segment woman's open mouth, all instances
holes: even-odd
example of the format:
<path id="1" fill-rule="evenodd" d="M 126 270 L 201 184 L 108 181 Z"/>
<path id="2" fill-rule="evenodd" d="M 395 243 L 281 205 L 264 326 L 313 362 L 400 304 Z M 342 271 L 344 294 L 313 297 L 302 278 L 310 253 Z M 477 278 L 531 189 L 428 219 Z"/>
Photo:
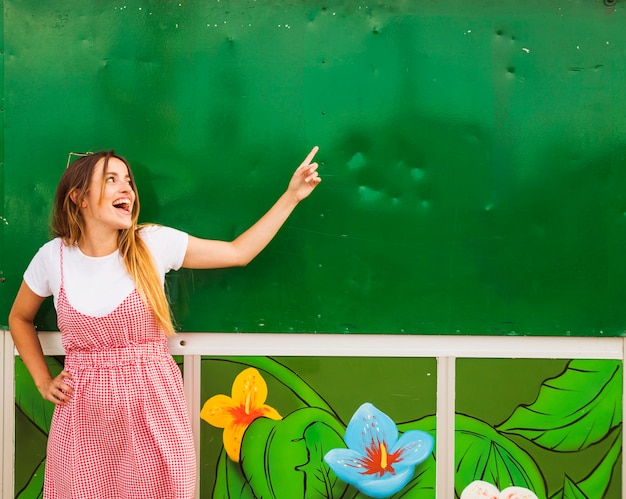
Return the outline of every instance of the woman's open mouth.
<path id="1" fill-rule="evenodd" d="M 126 214 L 130 214 L 131 212 L 132 204 L 130 199 L 126 198 L 121 198 L 113 202 L 113 206 L 117 209 L 125 213 Z"/>

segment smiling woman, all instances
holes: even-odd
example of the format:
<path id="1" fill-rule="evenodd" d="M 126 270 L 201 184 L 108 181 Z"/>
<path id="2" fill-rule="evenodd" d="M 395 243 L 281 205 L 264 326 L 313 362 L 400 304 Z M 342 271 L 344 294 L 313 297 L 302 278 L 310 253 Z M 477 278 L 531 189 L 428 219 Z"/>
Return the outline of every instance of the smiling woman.
<path id="1" fill-rule="evenodd" d="M 130 166 L 126 160 L 112 151 L 105 151 L 84 156 L 72 163 L 66 170 L 60 181 L 55 200 L 55 208 L 52 229 L 55 236 L 61 238 L 68 247 L 77 246 L 83 254 L 89 257 L 101 257 L 110 255 L 119 250 L 127 271 L 132 279 L 121 290 L 127 294 L 133 283 L 152 309 L 161 328 L 170 336 L 174 334 L 170 311 L 163 289 L 163 283 L 154 270 L 152 259 L 140 235 L 142 227 L 137 225 L 140 205 L 134 186 L 134 178 Z M 119 303 L 125 295 L 115 297 L 112 303 Z M 88 290 L 83 290 L 81 296 L 89 295 Z"/>
<path id="2" fill-rule="evenodd" d="M 168 351 L 166 336 L 174 334 L 169 306 L 163 288 L 165 273 L 181 267 L 208 268 L 244 265 L 257 255 L 272 239 L 299 201 L 307 197 L 320 181 L 313 158 L 318 150 L 314 148 L 294 173 L 284 194 L 258 222 L 231 242 L 196 238 L 173 228 L 138 224 L 139 200 L 128 161 L 109 150 L 85 155 L 68 165 L 57 187 L 52 226 L 55 238 L 42 246 L 28 267 L 9 317 L 10 329 L 18 351 L 43 397 L 56 404 L 49 435 L 43 498 L 52 499 L 83 497 L 115 498 L 124 497 L 167 497 L 179 499 L 193 498 L 196 480 L 195 450 L 187 414 L 180 371 Z M 66 355 L 64 370 L 53 379 L 46 362 L 32 321 L 45 298 L 52 295 Z"/>

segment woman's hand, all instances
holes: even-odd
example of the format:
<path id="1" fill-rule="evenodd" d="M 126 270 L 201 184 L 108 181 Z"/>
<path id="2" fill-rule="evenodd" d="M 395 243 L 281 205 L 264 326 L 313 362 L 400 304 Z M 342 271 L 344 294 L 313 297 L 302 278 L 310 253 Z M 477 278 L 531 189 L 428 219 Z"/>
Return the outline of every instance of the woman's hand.
<path id="1" fill-rule="evenodd" d="M 31 290 L 26 283 L 22 282 L 9 315 L 9 326 L 16 349 L 31 375 L 39 391 L 44 399 L 60 405 L 65 405 L 70 402 L 73 394 L 73 388 L 65 382 L 72 379 L 72 375 L 65 370 L 53 379 L 48 366 L 33 322 L 36 314 L 45 298 L 38 295 Z"/>
<path id="2" fill-rule="evenodd" d="M 72 375 L 63 369 L 57 376 L 46 381 L 40 386 L 38 388 L 43 398 L 58 405 L 65 406 L 71 401 L 73 393 L 73 388 L 65 382 L 68 380 L 72 380 Z"/>
<path id="3" fill-rule="evenodd" d="M 289 183 L 288 192 L 292 193 L 296 201 L 298 202 L 306 198 L 321 181 L 317 170 L 318 164 L 312 161 L 318 150 L 318 146 L 315 146 L 296 170 Z"/>
<path id="4" fill-rule="evenodd" d="M 231 267 L 247 265 L 261 251 L 267 246 L 300 201 L 307 197 L 321 181 L 317 171 L 318 164 L 312 161 L 318 150 L 317 145 L 310 152 L 292 176 L 287 189 L 270 209 L 251 227 L 231 242 L 197 238 L 189 235 L 187 248 L 182 266 L 186 268 L 202 269 Z"/>

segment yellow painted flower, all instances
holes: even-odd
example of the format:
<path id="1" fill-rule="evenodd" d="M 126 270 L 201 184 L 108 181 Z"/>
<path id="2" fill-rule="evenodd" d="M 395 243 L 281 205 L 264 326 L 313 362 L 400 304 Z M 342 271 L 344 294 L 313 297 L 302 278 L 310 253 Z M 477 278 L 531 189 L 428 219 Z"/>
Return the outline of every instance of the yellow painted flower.
<path id="1" fill-rule="evenodd" d="M 273 408 L 264 404 L 267 397 L 267 386 L 265 380 L 255 368 L 248 368 L 241 372 L 235 379 L 232 386 L 231 397 L 221 394 L 213 396 L 205 402 L 200 415 L 206 422 L 218 428 L 224 428 L 223 437 L 224 447 L 229 457 L 235 462 L 239 462 L 241 444 L 244 432 L 253 421 L 260 417 L 266 417 L 275 420 L 281 420 L 282 416 Z"/>

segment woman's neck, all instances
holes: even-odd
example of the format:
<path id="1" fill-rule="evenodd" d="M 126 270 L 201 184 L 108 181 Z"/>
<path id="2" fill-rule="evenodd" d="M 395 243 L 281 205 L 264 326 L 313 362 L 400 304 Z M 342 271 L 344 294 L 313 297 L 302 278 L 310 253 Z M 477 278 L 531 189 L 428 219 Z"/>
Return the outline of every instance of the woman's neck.
<path id="1" fill-rule="evenodd" d="M 96 234 L 90 233 L 84 234 L 80 241 L 78 242 L 78 246 L 83 254 L 92 257 L 100 257 L 109 255 L 118 250 L 118 235 L 117 231 L 112 233 L 104 234 Z"/>

